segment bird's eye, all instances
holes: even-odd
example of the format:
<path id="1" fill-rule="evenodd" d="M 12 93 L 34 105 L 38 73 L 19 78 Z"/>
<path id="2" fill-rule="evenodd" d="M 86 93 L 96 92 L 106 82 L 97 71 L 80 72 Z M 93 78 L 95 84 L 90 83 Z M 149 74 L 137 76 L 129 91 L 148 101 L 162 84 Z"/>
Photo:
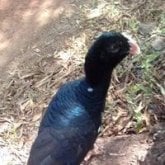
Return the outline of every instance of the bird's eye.
<path id="1" fill-rule="evenodd" d="M 122 46 L 122 42 L 120 42 L 110 45 L 110 48 L 109 46 L 108 51 L 112 53 L 116 53 L 119 52 Z"/>
<path id="2" fill-rule="evenodd" d="M 113 53 L 117 53 L 118 52 L 120 48 L 119 45 L 114 44 L 110 46 L 108 50 L 109 52 Z"/>

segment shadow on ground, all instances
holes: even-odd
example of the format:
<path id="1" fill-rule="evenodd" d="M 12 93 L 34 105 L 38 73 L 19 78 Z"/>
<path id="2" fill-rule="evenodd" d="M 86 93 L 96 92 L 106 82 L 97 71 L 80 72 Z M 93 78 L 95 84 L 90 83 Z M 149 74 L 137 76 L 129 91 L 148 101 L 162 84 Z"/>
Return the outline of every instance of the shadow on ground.
<path id="1" fill-rule="evenodd" d="M 140 165 L 164 165 L 165 163 L 165 123 L 163 122 L 161 122 L 157 124 L 152 128 L 150 135 L 150 137 L 151 137 L 153 141 L 152 142 L 152 147 L 148 150 L 147 155 L 146 155 L 144 160 L 140 162 Z"/>
<path id="2" fill-rule="evenodd" d="M 91 157 L 91 161 L 90 159 L 87 164 L 92 165 L 100 165 L 98 164 L 107 165 L 124 165 L 128 164 L 135 165 L 139 164 L 139 161 L 145 158 L 146 153 L 147 155 L 147 150 L 149 147 L 149 146 L 147 142 L 148 135 L 146 134 L 140 134 L 138 135 L 127 135 L 115 137 L 107 138 L 98 138 L 96 142 L 96 144 L 100 151 L 99 151 L 97 156 L 95 156 Z"/>

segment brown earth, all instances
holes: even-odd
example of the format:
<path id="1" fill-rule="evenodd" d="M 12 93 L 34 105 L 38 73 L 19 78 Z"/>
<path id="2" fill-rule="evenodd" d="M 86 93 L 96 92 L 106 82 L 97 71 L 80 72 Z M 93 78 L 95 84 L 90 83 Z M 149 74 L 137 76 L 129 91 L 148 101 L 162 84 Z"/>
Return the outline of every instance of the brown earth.
<path id="1" fill-rule="evenodd" d="M 35 0 L 26 0 L 20 1 L 18 0 L 14 1 L 6 0 L 8 1 L 2 0 L 0 6 L 0 29 L 1 27 L 0 40 L 1 44 L 0 49 L 0 66 L 1 70 L 11 69 L 12 65 L 16 66 L 23 61 L 28 63 L 30 59 L 42 52 L 42 56 L 47 55 L 54 53 L 57 50 L 63 45 L 66 38 L 75 32 L 75 27 L 72 26 L 72 24 L 68 24 L 68 20 L 60 20 L 59 17 L 67 10 L 69 18 L 69 11 L 72 15 L 73 6 L 66 1 L 61 1 L 55 0 L 57 1 Z M 72 23 L 74 24 L 74 20 Z"/>

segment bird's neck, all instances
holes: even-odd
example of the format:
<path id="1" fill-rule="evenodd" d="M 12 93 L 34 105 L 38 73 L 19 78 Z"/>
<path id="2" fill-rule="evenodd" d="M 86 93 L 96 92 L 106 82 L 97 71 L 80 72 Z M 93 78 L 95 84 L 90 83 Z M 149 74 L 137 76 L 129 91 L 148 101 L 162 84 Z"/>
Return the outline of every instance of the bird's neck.
<path id="1" fill-rule="evenodd" d="M 100 88 L 106 93 L 109 87 L 112 73 L 113 69 L 114 68 L 107 68 L 106 70 L 105 65 L 103 68 L 99 63 L 87 61 L 85 63 L 85 68 L 86 80 L 90 85 L 93 88 Z"/>

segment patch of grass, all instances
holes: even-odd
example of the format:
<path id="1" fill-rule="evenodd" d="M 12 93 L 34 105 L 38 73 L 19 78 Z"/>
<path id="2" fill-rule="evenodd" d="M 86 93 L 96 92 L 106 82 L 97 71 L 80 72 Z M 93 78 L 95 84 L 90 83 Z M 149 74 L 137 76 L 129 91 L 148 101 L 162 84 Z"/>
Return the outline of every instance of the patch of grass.
<path id="1" fill-rule="evenodd" d="M 132 18 L 128 20 L 128 28 L 131 29 L 132 32 L 136 33 L 138 29 L 138 25 L 139 23 L 135 17 L 132 17 Z"/>
<path id="2" fill-rule="evenodd" d="M 154 84 L 158 81 L 155 79 L 156 69 L 156 60 L 157 62 L 160 56 L 160 52 L 153 51 L 150 47 L 146 47 L 145 46 L 143 55 L 136 57 L 133 61 L 139 70 L 137 73 L 135 68 L 135 73 L 134 73 L 137 77 L 133 83 L 126 89 L 126 96 L 129 106 L 128 104 L 129 109 L 133 112 L 133 115 L 136 120 L 136 127 L 139 132 L 144 125 L 143 114 L 143 107 L 140 112 L 139 110 L 138 113 L 136 110 L 139 105 L 139 102 L 141 102 L 145 105 L 146 109 L 148 105 L 152 102 L 154 97 L 157 93 L 158 96 L 160 94 L 158 89 L 156 85 Z M 140 74 L 140 76 L 137 75 Z"/>
<path id="3" fill-rule="evenodd" d="M 165 12 L 161 14 L 160 19 L 160 24 L 159 29 L 160 27 L 160 32 L 163 34 L 165 34 Z"/>

